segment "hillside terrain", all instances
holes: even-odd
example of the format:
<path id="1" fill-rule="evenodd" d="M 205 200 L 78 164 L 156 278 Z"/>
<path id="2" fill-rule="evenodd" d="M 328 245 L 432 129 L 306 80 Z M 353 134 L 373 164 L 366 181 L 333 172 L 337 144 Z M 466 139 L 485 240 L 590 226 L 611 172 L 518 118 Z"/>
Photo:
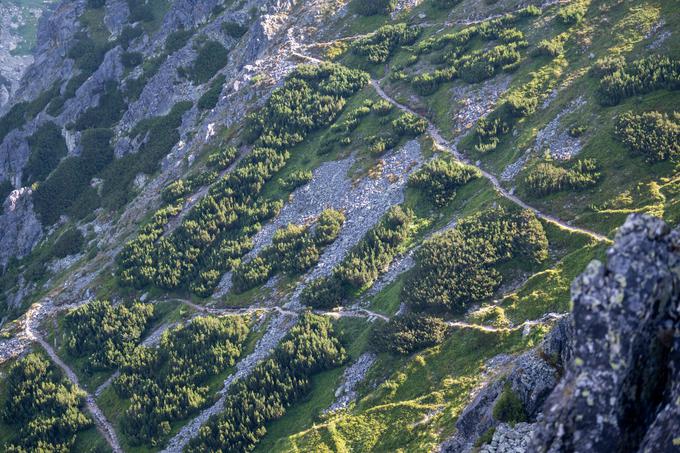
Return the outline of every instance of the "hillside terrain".
<path id="1" fill-rule="evenodd" d="M 10 0 L 0 5 L 0 441 L 3 451 L 237 452 L 503 452 L 678 451 L 680 358 L 680 216 L 680 8 L 673 0 L 130 0 Z"/>

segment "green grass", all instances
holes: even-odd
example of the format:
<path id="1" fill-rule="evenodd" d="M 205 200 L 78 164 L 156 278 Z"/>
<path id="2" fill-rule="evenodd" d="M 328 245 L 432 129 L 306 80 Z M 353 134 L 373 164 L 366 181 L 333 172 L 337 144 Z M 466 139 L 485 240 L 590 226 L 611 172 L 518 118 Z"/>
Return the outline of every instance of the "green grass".
<path id="1" fill-rule="evenodd" d="M 500 333 L 489 333 L 476 329 L 454 330 L 444 344 L 407 358 L 396 359 L 382 354 L 367 376 L 367 382 L 383 381 L 374 391 L 365 387 L 363 395 L 354 408 L 327 417 L 292 436 L 280 439 L 271 451 L 394 451 L 425 452 L 430 451 L 452 432 L 456 418 L 470 398 L 472 388 L 480 382 L 485 360 L 501 352 L 519 352 L 534 344 L 544 333 L 544 329 L 537 329 L 526 338 L 519 330 Z"/>
<path id="2" fill-rule="evenodd" d="M 595 258 L 603 258 L 606 246 L 602 244 L 595 244 L 591 243 L 580 248 L 566 256 L 553 267 L 537 273 L 533 275 L 515 292 L 506 296 L 499 305 L 504 311 L 505 316 L 514 323 L 520 323 L 526 320 L 536 319 L 548 312 L 554 312 L 563 313 L 571 310 L 570 297 L 570 285 L 574 278 L 582 273 L 588 263 Z"/>
<path id="3" fill-rule="evenodd" d="M 308 396 L 301 402 L 288 409 L 283 417 L 267 425 L 267 434 L 258 444 L 255 451 L 260 453 L 282 450 L 281 440 L 286 438 L 309 427 L 323 418 L 322 411 L 330 406 L 335 400 L 334 393 L 347 366 L 351 365 L 367 348 L 371 326 L 363 319 L 356 319 L 346 318 L 335 321 L 335 328 L 340 332 L 340 336 L 349 357 L 346 365 L 314 375 L 311 380 L 312 390 Z"/>

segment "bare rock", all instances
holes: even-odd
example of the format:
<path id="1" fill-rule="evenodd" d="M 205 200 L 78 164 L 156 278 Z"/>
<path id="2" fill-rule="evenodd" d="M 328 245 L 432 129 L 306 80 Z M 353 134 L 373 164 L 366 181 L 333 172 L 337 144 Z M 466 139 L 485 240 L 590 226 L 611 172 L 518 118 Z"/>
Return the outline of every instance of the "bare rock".
<path id="1" fill-rule="evenodd" d="M 630 215 L 617 234 L 615 245 L 608 252 L 606 265 L 594 260 L 572 285 L 573 311 L 573 358 L 567 367 L 565 376 L 547 400 L 544 414 L 539 421 L 530 451 L 547 452 L 678 452 L 680 426 L 680 249 L 680 232 L 671 230 L 663 221 L 646 215 Z"/>
<path id="2" fill-rule="evenodd" d="M 31 190 L 28 188 L 21 188 L 13 191 L 5 201 L 3 207 L 3 212 L 0 216 L 0 266 L 4 267 L 7 263 L 10 257 L 15 256 L 20 258 L 28 254 L 41 237 L 42 231 L 42 227 L 33 210 L 33 205 L 31 197 Z"/>

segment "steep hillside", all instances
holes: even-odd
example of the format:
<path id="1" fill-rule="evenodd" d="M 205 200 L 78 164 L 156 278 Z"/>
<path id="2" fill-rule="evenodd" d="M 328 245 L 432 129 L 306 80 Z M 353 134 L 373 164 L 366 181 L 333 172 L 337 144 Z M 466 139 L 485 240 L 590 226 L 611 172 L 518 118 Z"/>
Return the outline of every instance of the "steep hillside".
<path id="1" fill-rule="evenodd" d="M 1 443 L 7 449 L 61 448 L 65 451 L 512 451 L 533 451 L 542 439 L 556 451 L 572 451 L 574 439 L 556 441 L 557 414 L 543 414 L 543 403 L 574 360 L 572 349 L 570 285 L 592 259 L 603 259 L 627 216 L 634 214 L 610 255 L 623 252 L 632 231 L 655 231 L 645 213 L 676 227 L 680 222 L 680 49 L 677 38 L 680 12 L 671 0 L 476 1 L 472 0 L 375 1 L 161 0 L 77 0 L 56 2 L 40 17 L 35 34 L 25 25 L 22 52 L 33 46 L 32 63 L 0 93 L 0 318 Z M 671 445 L 638 432 L 621 445 L 632 452 L 642 445 Z M 14 20 L 13 6 L 0 6 L 0 21 Z M 0 51 L 16 43 L 1 27 Z M 649 354 L 672 355 L 670 342 Z M 656 399 L 644 426 L 663 405 Z"/>

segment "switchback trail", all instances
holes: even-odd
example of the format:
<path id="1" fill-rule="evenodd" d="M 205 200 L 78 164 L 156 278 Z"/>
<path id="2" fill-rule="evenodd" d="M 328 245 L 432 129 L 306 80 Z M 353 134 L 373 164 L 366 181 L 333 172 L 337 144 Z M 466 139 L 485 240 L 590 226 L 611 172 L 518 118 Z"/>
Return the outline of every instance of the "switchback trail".
<path id="1" fill-rule="evenodd" d="M 499 194 L 508 200 L 524 209 L 532 211 L 536 216 L 565 230 L 581 234 L 586 235 L 598 241 L 610 243 L 613 242 L 605 236 L 587 229 L 570 225 L 554 216 L 545 213 L 523 201 L 503 187 L 496 176 L 476 165 L 458 151 L 456 147 L 445 140 L 435 125 L 427 118 L 395 100 L 384 91 L 377 80 L 372 79 L 370 83 L 379 96 L 401 110 L 417 116 L 427 122 L 427 132 L 432 137 L 435 148 L 452 153 L 456 159 L 479 170 L 482 176 L 488 180 Z"/>

